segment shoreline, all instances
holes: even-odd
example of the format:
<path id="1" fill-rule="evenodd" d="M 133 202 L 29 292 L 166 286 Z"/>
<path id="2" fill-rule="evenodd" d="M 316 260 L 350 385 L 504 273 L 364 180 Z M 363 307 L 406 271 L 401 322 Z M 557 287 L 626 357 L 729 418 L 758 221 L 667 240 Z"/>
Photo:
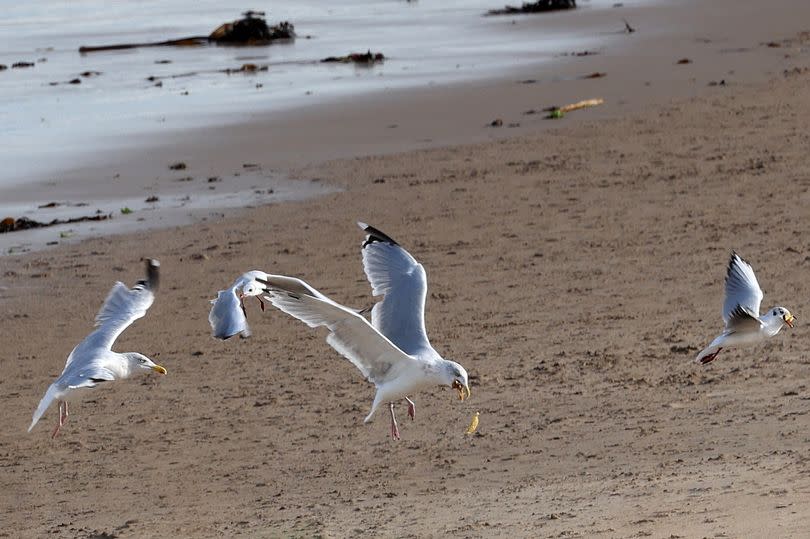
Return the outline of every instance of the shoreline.
<path id="1" fill-rule="evenodd" d="M 355 99 L 330 99 L 324 103 L 259 114 L 257 118 L 223 116 L 223 125 L 129 138 L 133 148 L 105 155 L 46 179 L 4 190 L 0 214 L 46 221 L 54 212 L 36 211 L 36 206 L 55 201 L 73 205 L 95 198 L 111 201 L 99 209 L 104 213 L 115 213 L 121 208 L 113 200 L 137 200 L 142 196 L 172 197 L 183 186 L 201 198 L 209 187 L 243 197 L 247 206 L 274 201 L 265 197 L 250 197 L 256 185 L 265 183 L 265 176 L 311 181 L 301 169 L 332 160 L 481 142 L 544 132 L 582 122 L 634 113 L 672 100 L 727 91 L 730 86 L 760 83 L 794 64 L 794 58 L 785 58 L 786 49 L 765 47 L 764 43 L 774 39 L 771 19 L 779 19 L 779 13 L 764 14 L 752 21 L 744 13 L 729 12 L 730 1 L 713 6 L 700 21 L 682 20 L 698 3 L 676 5 L 669 3 L 576 12 L 580 31 L 600 32 L 616 26 L 623 17 L 632 20 L 637 32 L 612 38 L 613 45 L 602 47 L 589 56 L 558 56 L 552 61 L 518 68 L 509 76 L 437 86 L 389 90 L 364 94 Z M 560 121 L 546 121 L 542 109 L 597 97 L 605 99 L 603 106 L 575 113 Z M 548 15 L 504 18 L 503 31 L 524 32 L 538 31 Z M 33 250 L 46 246 L 27 231 L 0 236 L 0 251 L 7 253 L 10 246 L 28 244 Z M 99 225 L 72 227 L 73 239 L 122 230 Z M 253 182 L 247 181 L 244 164 L 258 164 L 263 172 Z M 178 160 L 189 164 L 189 170 L 174 174 L 167 167 Z M 802 25 L 793 22 L 795 29 L 779 28 L 782 38 L 792 37 Z M 169 227 L 189 221 L 168 216 L 161 220 Z M 215 186 L 203 185 L 211 177 L 223 180 Z M 606 76 L 591 80 L 583 78 L 595 72 Z M 129 220 L 135 232 L 144 221 Z M 690 64 L 678 65 L 681 58 L 689 58 Z M 795 8 L 798 2 L 785 2 L 786 7 Z M 219 207 L 210 207 L 211 214 L 219 213 Z M 162 203 L 148 209 L 161 211 Z M 489 126 L 500 119 L 502 127 Z M 180 187 L 176 182 L 193 178 Z"/>

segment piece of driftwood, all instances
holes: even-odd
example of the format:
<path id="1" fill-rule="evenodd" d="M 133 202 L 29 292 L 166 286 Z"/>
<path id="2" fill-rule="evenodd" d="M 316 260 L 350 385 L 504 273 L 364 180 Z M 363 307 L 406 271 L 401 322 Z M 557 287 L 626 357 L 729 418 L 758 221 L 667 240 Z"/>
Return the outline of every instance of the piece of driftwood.
<path id="1" fill-rule="evenodd" d="M 369 65 L 380 62 L 383 62 L 385 58 L 382 53 L 372 53 L 370 50 L 365 53 L 352 53 L 346 56 L 334 57 L 334 56 L 325 58 L 320 61 L 323 63 L 352 63 L 364 65 Z"/>
<path id="2" fill-rule="evenodd" d="M 141 43 L 131 43 L 95 46 L 83 46 L 79 48 L 79 53 L 119 50 L 146 47 L 175 46 L 175 47 L 196 46 L 211 44 L 234 45 L 252 45 L 257 46 L 268 45 L 275 41 L 295 38 L 294 24 L 285 21 L 269 27 L 265 20 L 263 12 L 248 11 L 243 14 L 243 18 L 229 23 L 222 24 L 207 36 L 193 36 L 157 42 Z"/>
<path id="3" fill-rule="evenodd" d="M 572 9 L 576 8 L 576 0 L 539 0 L 535 2 L 525 2 L 519 7 L 507 5 L 504 8 L 491 10 L 486 13 L 489 15 L 503 15 L 524 14 L 539 13 Z"/>
<path id="4" fill-rule="evenodd" d="M 0 221 L 0 233 L 5 233 L 30 229 L 47 227 L 65 224 L 71 224 L 90 221 L 101 221 L 109 219 L 111 215 L 103 214 L 79 217 L 67 219 L 54 219 L 49 222 L 41 222 L 25 217 L 21 217 L 17 219 L 8 216 Z"/>

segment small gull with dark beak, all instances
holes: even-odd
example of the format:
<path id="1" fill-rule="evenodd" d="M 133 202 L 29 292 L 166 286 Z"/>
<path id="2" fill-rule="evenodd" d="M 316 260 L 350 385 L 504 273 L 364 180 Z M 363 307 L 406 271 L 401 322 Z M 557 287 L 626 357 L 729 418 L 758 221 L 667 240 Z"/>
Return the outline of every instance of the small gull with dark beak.
<path id="1" fill-rule="evenodd" d="M 728 264 L 725 282 L 725 298 L 723 312 L 725 327 L 724 331 L 699 353 L 695 360 L 698 364 L 706 364 L 714 360 L 723 348 L 760 342 L 777 334 L 785 324 L 793 328 L 795 318 L 785 307 L 777 306 L 760 315 L 759 310 L 763 295 L 751 265 L 733 251 Z"/>

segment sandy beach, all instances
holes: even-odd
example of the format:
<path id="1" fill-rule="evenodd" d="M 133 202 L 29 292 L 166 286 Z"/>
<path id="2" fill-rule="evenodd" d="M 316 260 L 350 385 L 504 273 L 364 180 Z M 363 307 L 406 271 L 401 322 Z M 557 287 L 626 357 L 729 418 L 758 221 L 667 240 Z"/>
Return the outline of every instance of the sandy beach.
<path id="1" fill-rule="evenodd" d="M 806 127 L 810 123 L 810 54 L 800 24 L 808 9 L 796 1 L 761 14 L 759 3 L 721 1 L 696 16 L 689 1 L 679 9 L 663 6 L 665 18 L 692 16 L 693 29 L 676 36 L 643 37 L 644 18 L 628 18 L 640 30 L 629 38 L 658 39 L 659 49 L 629 48 L 571 60 L 567 74 L 606 71 L 602 79 L 571 78 L 548 84 L 520 82 L 554 76 L 530 71 L 502 81 L 387 95 L 359 103 L 230 125 L 82 168 L 97 173 L 153 177 L 168 161 L 187 160 L 195 177 L 238 171 L 244 162 L 292 179 L 328 186 L 333 190 L 319 197 L 247 209 L 237 215 L 189 225 L 88 239 L 34 253 L 0 258 L 0 315 L 4 342 L 0 377 L 0 537 L 804 537 L 810 527 L 807 382 L 810 342 L 804 336 L 809 241 L 804 237 L 810 188 Z M 219 342 L 209 337 L 207 300 L 249 268 L 301 277 L 335 300 L 362 309 L 373 302 L 360 262 L 360 219 L 383 229 L 425 265 L 429 281 L 426 323 L 435 348 L 471 372 L 472 398 L 460 404 L 450 389 L 418 395 L 416 421 L 401 421 L 402 442 L 388 438 L 388 424 L 382 416 L 363 425 L 374 391 L 355 368 L 325 344 L 323 335 L 273 309 L 248 303 L 253 338 Z M 141 277 L 141 256 L 162 260 L 163 286 L 147 316 L 137 322 L 119 339 L 116 350 L 139 350 L 168 368 L 166 377 L 142 377 L 98 391 L 71 409 L 71 417 L 57 440 L 49 439 L 56 412 L 52 408 L 31 434 L 25 432 L 44 389 L 62 369 L 69 351 L 89 331 L 96 311 L 116 279 L 130 284 Z M 734 248 L 752 263 L 766 295 L 762 306 L 786 305 L 799 319 L 795 329 L 786 329 L 765 345 L 723 352 L 716 362 L 701 368 L 691 360 L 722 328 L 723 279 L 729 254 Z M 560 122 L 522 113 L 589 97 L 605 97 L 604 107 L 573 113 Z M 479 431 L 463 435 L 473 413 L 479 411 Z M 485 127 L 502 117 L 503 128 Z"/>

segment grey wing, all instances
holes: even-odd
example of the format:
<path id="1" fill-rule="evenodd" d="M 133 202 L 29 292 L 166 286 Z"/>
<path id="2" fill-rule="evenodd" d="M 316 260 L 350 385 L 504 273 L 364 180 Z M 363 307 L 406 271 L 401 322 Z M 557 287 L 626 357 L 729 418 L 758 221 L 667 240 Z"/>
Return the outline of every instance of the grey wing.
<path id="1" fill-rule="evenodd" d="M 422 265 L 409 253 L 392 239 L 380 231 L 364 223 L 357 223 L 368 235 L 362 245 L 362 255 L 364 271 L 372 287 L 372 295 L 384 297 L 372 308 L 372 325 L 407 354 L 416 354 L 430 346 L 424 322 L 424 312 L 427 289 L 426 273 Z"/>
<path id="2" fill-rule="evenodd" d="M 96 317 L 95 323 L 96 329 L 89 335 L 73 350 L 66 363 L 66 370 L 75 356 L 85 353 L 100 350 L 110 350 L 114 342 L 123 331 L 136 320 L 144 316 L 154 300 L 153 290 L 157 289 L 158 279 L 158 262 L 154 260 L 148 260 L 147 279 L 139 281 L 133 288 L 129 289 L 122 282 L 117 282 L 112 288 Z"/>
<path id="3" fill-rule="evenodd" d="M 758 318 L 753 316 L 745 309 L 738 305 L 729 315 L 726 325 L 725 334 L 729 335 L 735 333 L 746 333 L 759 331 L 762 326 L 762 324 Z"/>
<path id="4" fill-rule="evenodd" d="M 749 263 L 744 260 L 733 251 L 729 261 L 725 283 L 725 298 L 723 310 L 723 318 L 727 325 L 731 323 L 734 313 L 740 308 L 754 318 L 758 318 L 760 305 L 763 298 L 763 294 L 753 270 Z"/>
<path id="5" fill-rule="evenodd" d="M 216 300 L 212 301 L 212 306 L 209 316 L 209 322 L 211 326 L 214 337 L 225 340 L 239 333 L 245 336 L 249 336 L 250 332 L 244 309 L 237 296 L 235 287 L 227 290 L 219 291 Z"/>
<path id="6" fill-rule="evenodd" d="M 418 361 L 402 351 L 378 331 L 362 316 L 355 311 L 333 301 L 299 279 L 283 276 L 269 275 L 266 283 L 268 292 L 266 299 L 282 311 L 304 322 L 311 327 L 326 326 L 330 331 L 326 341 L 337 351 L 352 362 L 368 380 L 378 386 L 392 379 L 404 363 Z"/>

